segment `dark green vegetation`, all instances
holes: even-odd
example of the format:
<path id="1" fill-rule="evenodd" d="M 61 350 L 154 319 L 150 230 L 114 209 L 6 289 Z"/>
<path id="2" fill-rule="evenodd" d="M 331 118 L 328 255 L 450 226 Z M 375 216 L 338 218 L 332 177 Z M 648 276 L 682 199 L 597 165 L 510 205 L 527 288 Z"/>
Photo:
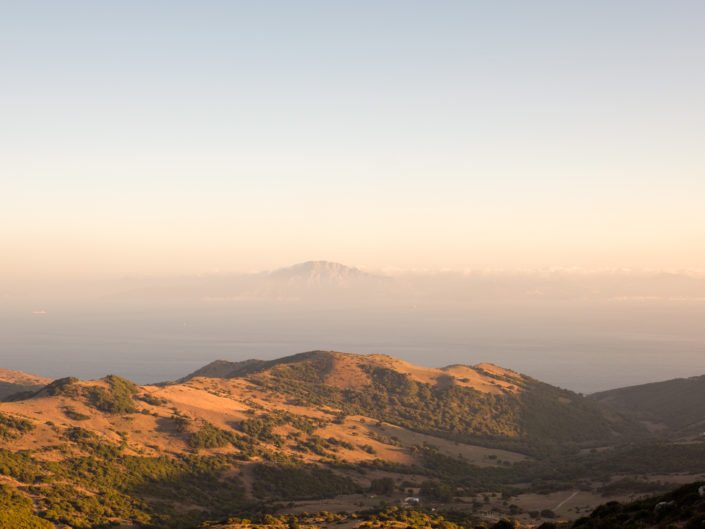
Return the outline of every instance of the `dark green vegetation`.
<path id="1" fill-rule="evenodd" d="M 652 473 L 685 472 L 705 472 L 705 443 L 683 445 L 653 444 L 627 445 L 579 456 L 573 454 L 516 463 L 510 466 L 480 467 L 442 454 L 434 447 L 428 445 L 415 447 L 420 457 L 420 465 L 409 466 L 389 463 L 381 460 L 359 464 L 354 468 L 380 470 L 423 477 L 424 495 L 440 501 L 448 501 L 455 497 L 480 493 L 489 490 L 515 494 L 522 490 L 543 494 L 562 490 L 591 489 L 590 482 L 595 480 L 605 482 L 615 475 L 642 475 Z M 663 489 L 663 486 L 647 485 L 643 481 L 622 491 L 645 493 Z M 531 484 L 527 490 L 518 488 L 525 483 Z M 608 488 L 599 492 L 609 492 Z"/>
<path id="2" fill-rule="evenodd" d="M 34 425 L 29 421 L 10 416 L 0 413 L 0 440 L 6 440 L 15 439 L 34 429 Z"/>
<path id="3" fill-rule="evenodd" d="M 33 510 L 32 501 L 28 498 L 19 494 L 8 487 L 4 485 L 0 485 L 0 527 L 10 529 L 53 529 L 53 525 L 46 521 L 34 515 Z"/>
<path id="4" fill-rule="evenodd" d="M 187 527 L 207 517 L 216 517 L 240 511 L 245 504 L 243 487 L 237 477 L 224 477 L 223 473 L 237 464 L 232 458 L 221 456 L 201 457 L 193 455 L 181 455 L 177 457 L 141 457 L 124 455 L 120 446 L 100 441 L 96 435 L 80 428 L 74 428 L 66 432 L 66 440 L 76 444 L 91 456 L 69 457 L 58 462 L 41 461 L 27 451 L 15 453 L 0 448 L 0 474 L 13 478 L 25 484 L 24 489 L 38 497 L 38 516 L 51 522 L 68 524 L 75 528 L 87 528 L 102 527 L 115 518 L 141 523 L 149 527 Z M 177 517 L 173 516 L 172 502 L 182 502 L 186 497 L 193 508 Z"/>
<path id="5" fill-rule="evenodd" d="M 51 396 L 64 395 L 73 396 L 77 395 L 78 390 L 76 384 L 79 380 L 74 377 L 67 377 L 58 379 L 52 382 L 39 391 L 38 394 L 45 394 Z"/>
<path id="6" fill-rule="evenodd" d="M 705 484 L 701 482 L 687 485 L 667 494 L 624 504 L 616 502 L 610 502 L 595 509 L 590 516 L 578 519 L 573 525 L 573 529 L 612 529 L 616 528 L 627 529 L 666 528 L 705 529 L 705 496 L 700 494 L 699 489 Z"/>
<path id="7" fill-rule="evenodd" d="M 329 498 L 344 494 L 350 494 L 362 491 L 351 479 L 336 474 L 330 470 L 312 465 L 279 465 L 259 464 L 254 467 L 255 481 L 253 485 L 253 493 L 256 498 L 274 500 L 296 500 Z"/>
<path id="8" fill-rule="evenodd" d="M 87 389 L 87 394 L 89 403 L 99 410 L 110 414 L 132 413 L 137 411 L 132 397 L 137 394 L 139 390 L 138 386 L 130 381 L 114 375 L 108 375 L 105 379 L 109 386 L 108 390 L 98 386 L 94 386 Z"/>
<path id="9" fill-rule="evenodd" d="M 91 416 L 78 412 L 74 408 L 70 406 L 66 406 L 64 409 L 64 413 L 69 419 L 79 421 L 88 420 Z"/>
<path id="10" fill-rule="evenodd" d="M 203 523 L 198 529 L 240 529 L 246 527 L 259 527 L 263 529 L 286 528 L 295 529 L 336 525 L 351 523 L 362 529 L 387 529 L 404 527 L 410 529 L 516 529 L 520 527 L 514 520 L 503 519 L 493 523 L 484 521 L 481 517 L 465 512 L 454 510 L 437 510 L 391 506 L 371 509 L 355 514 L 341 512 L 335 513 L 324 511 L 313 513 L 283 514 L 254 514 L 250 519 L 232 518 L 218 522 Z M 555 529 L 556 524 L 540 525 L 538 529 Z"/>
<path id="11" fill-rule="evenodd" d="M 75 377 L 67 377 L 55 380 L 35 394 L 39 396 L 64 396 L 74 398 L 84 397 L 87 403 L 100 411 L 111 414 L 133 413 L 137 411 L 133 398 L 139 391 L 139 387 L 132 382 L 115 375 L 109 375 L 103 379 L 108 384 L 107 388 L 100 386 L 81 387 Z M 68 417 L 81 420 L 70 407 L 66 409 Z"/>
<path id="12" fill-rule="evenodd" d="M 210 423 L 204 422 L 203 427 L 189 438 L 188 445 L 195 450 L 211 448 L 221 448 L 233 443 L 237 443 L 237 437 L 234 433 L 216 427 Z"/>
<path id="13" fill-rule="evenodd" d="M 705 429 L 705 376 L 671 380 L 623 388 L 597 393 L 589 396 L 593 399 L 640 420 L 664 427 L 662 434 L 671 437 L 676 437 L 701 434 Z"/>

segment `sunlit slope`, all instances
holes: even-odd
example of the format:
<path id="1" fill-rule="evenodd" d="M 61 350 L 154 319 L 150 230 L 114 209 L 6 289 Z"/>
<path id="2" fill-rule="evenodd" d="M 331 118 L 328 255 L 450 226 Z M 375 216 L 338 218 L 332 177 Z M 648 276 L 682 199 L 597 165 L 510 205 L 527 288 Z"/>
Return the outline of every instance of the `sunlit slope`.
<path id="1" fill-rule="evenodd" d="M 367 490 L 375 476 L 403 476 L 420 482 L 436 474 L 437 463 L 462 459 L 464 468 L 472 468 L 472 479 L 489 483 L 482 487 L 495 487 L 497 473 L 507 474 L 506 466 L 526 459 L 522 454 L 449 441 L 359 415 L 342 415 L 338 409 L 325 405 L 304 404 L 247 379 L 194 378 L 184 383 L 140 387 L 129 381 L 112 375 L 99 380 L 81 381 L 71 377 L 57 380 L 23 400 L 0 403 L 0 484 L 11 488 L 3 493 L 17 508 L 13 517 L 33 524 L 35 515 L 53 523 L 88 528 L 112 523 L 143 524 L 158 527 L 189 527 L 205 519 L 215 519 L 248 509 L 257 510 L 260 501 L 333 497 Z"/>
<path id="2" fill-rule="evenodd" d="M 365 415 L 413 430 L 451 439 L 474 443 L 491 444 L 535 454 L 559 446 L 617 442 L 643 433 L 642 428 L 609 408 L 575 393 L 552 386 L 518 373 L 489 364 L 470 366 L 455 365 L 442 368 L 419 367 L 385 355 L 358 355 L 325 351 L 314 351 L 267 362 L 257 361 L 234 363 L 218 361 L 194 373 L 193 377 L 203 376 L 234 380 L 242 379 L 257 386 L 263 394 L 283 396 L 303 406 L 326 406 L 347 414 Z"/>
<path id="3" fill-rule="evenodd" d="M 385 422 L 364 414 L 343 414 L 339 407 L 298 401 L 285 392 L 263 388 L 259 380 L 194 377 L 182 383 L 153 386 L 139 386 L 114 375 L 99 380 L 85 381 L 69 378 L 57 380 L 24 400 L 1 403 L 0 413 L 7 418 L 31 425 L 19 435 L 9 432 L 2 445 L 12 450 L 39 450 L 42 458 L 60 458 L 80 451 L 69 442 L 56 453 L 56 447 L 67 441 L 67 434 L 78 428 L 95 434 L 102 441 L 120 444 L 127 454 L 155 456 L 192 452 L 233 454 L 244 460 L 257 460 L 265 453 L 312 463 L 335 459 L 351 462 L 382 460 L 402 464 L 414 464 L 417 458 L 409 449 L 415 445 L 432 444 L 441 452 L 455 457 L 460 453 L 471 463 L 483 466 L 522 460 L 524 456 L 509 451 L 455 443 L 447 439 Z"/>
<path id="4" fill-rule="evenodd" d="M 663 472 L 691 470 L 693 458 L 701 453 L 699 446 L 677 446 L 686 452 L 674 454 L 670 447 L 634 448 L 622 444 L 641 435 L 639 427 L 597 402 L 492 364 L 435 368 L 415 366 L 388 356 L 315 351 L 270 361 L 214 362 L 177 382 L 140 386 L 114 375 L 88 382 L 70 378 L 58 379 L 19 400 L 0 403 L 0 484 L 12 489 L 5 494 L 20 513 L 75 527 L 94 527 L 111 522 L 151 524 L 156 527 L 192 527 L 204 520 L 226 518 L 240 512 L 257 512 L 273 502 L 314 501 L 351 496 L 345 507 L 352 510 L 382 480 L 393 480 L 395 495 L 402 483 L 425 491 L 421 495 L 436 502 L 449 497 L 550 482 L 551 487 L 573 487 L 572 480 L 651 466 L 653 459 L 664 460 Z M 579 450 L 609 444 L 622 446 L 611 450 Z M 631 459 L 667 451 L 644 462 Z"/>

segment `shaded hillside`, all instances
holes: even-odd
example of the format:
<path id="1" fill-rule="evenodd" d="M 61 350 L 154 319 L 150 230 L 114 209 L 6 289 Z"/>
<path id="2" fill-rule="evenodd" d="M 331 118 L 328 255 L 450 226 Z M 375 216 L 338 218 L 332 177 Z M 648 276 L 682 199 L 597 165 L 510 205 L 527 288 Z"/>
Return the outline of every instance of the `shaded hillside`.
<path id="1" fill-rule="evenodd" d="M 221 361 L 209 365 L 185 379 L 207 373 L 209 377 L 244 378 L 264 391 L 288 396 L 294 402 L 307 406 L 327 406 L 338 409 L 344 414 L 361 414 L 417 431 L 466 442 L 488 443 L 537 455 L 556 449 L 622 441 L 643 433 L 639 426 L 604 406 L 570 391 L 551 386 L 526 376 L 489 364 L 473 366 L 450 366 L 440 369 L 415 366 L 394 358 L 382 355 L 357 355 L 325 351 L 314 351 L 267 362 L 230 363 Z"/>
<path id="2" fill-rule="evenodd" d="M 262 361 L 262 360 L 251 359 L 240 362 L 230 362 L 221 360 L 217 360 L 180 379 L 179 382 L 185 382 L 196 377 L 215 378 L 234 378 L 252 373 L 271 365 L 271 362 Z"/>
<path id="3" fill-rule="evenodd" d="M 46 378 L 21 372 L 4 369 L 0 369 L 0 400 L 4 400 L 20 393 L 33 392 L 50 383 L 51 379 Z"/>
<path id="4" fill-rule="evenodd" d="M 591 398 L 648 425 L 653 430 L 671 436 L 702 436 L 705 431 L 705 375 L 696 377 L 676 379 L 660 382 L 627 387 L 593 394 Z"/>
<path id="5" fill-rule="evenodd" d="M 664 528 L 675 529 L 679 528 L 693 529 L 705 527 L 705 482 L 698 482 L 681 487 L 665 495 L 653 497 L 629 503 L 610 502 L 597 508 L 589 516 L 576 520 L 572 527 L 574 529 L 651 529 Z"/>

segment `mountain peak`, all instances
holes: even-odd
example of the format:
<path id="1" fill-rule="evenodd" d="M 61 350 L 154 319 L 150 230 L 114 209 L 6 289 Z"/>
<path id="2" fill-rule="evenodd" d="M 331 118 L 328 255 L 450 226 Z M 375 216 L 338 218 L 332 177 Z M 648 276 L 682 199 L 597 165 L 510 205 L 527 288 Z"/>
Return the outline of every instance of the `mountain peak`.
<path id="1" fill-rule="evenodd" d="M 356 268 L 347 266 L 339 263 L 322 260 L 317 261 L 309 261 L 278 269 L 268 273 L 271 277 L 287 279 L 293 278 L 340 279 L 345 279 L 366 277 L 371 275 Z"/>
<path id="2" fill-rule="evenodd" d="M 275 270 L 265 274 L 268 279 L 295 287 L 311 289 L 345 288 L 355 286 L 361 286 L 367 280 L 378 278 L 356 268 L 337 263 L 326 261 L 308 261 L 288 267 Z"/>

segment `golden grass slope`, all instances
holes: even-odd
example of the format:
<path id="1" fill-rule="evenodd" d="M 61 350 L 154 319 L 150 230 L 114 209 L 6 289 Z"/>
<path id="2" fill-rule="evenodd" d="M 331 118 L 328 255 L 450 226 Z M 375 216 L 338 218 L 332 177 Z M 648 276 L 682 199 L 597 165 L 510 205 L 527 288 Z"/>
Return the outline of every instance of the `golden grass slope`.
<path id="1" fill-rule="evenodd" d="M 241 421 L 278 412 L 286 412 L 316 420 L 319 424 L 313 435 L 326 439 L 334 438 L 353 448 L 340 447 L 336 456 L 351 463 L 379 460 L 410 465 L 418 462 L 411 448 L 425 443 L 435 445 L 440 453 L 453 457 L 461 456 L 468 462 L 483 466 L 493 466 L 525 459 L 522 454 L 459 443 L 412 431 L 368 417 L 356 415 L 334 421 L 338 410 L 321 406 L 315 407 L 290 404 L 286 397 L 272 392 L 264 392 L 261 388 L 242 378 L 231 379 L 196 377 L 183 383 L 139 386 L 136 400 L 137 413 L 111 414 L 97 410 L 81 393 L 93 387 L 109 388 L 105 380 L 82 381 L 74 382 L 78 395 L 59 394 L 52 396 L 41 390 L 36 396 L 21 401 L 0 403 L 0 413 L 29 420 L 36 426 L 34 430 L 16 439 L 0 441 L 0 446 L 14 451 L 30 449 L 41 459 L 54 460 L 76 455 L 76 448 L 66 443 L 65 432 L 76 426 L 93 432 L 106 441 L 118 444 L 124 441 L 127 454 L 151 456 L 176 454 L 192 451 L 187 440 L 207 422 L 221 429 L 237 432 Z M 286 423 L 275 428 L 274 432 L 287 440 L 281 448 L 263 443 L 263 447 L 283 455 L 299 457 L 310 464 L 322 461 L 326 457 L 313 453 L 302 453 L 296 446 L 299 440 L 306 437 Z M 350 359 L 343 356 L 329 375 L 340 383 L 350 383 L 353 378 L 339 379 Z M 239 448 L 229 445 L 222 448 L 202 449 L 201 453 L 239 453 Z M 443 371 L 421 368 L 415 375 L 427 379 Z M 175 421 L 176 416 L 187 418 L 188 428 L 179 430 Z M 147 395 L 156 405 L 141 400 Z M 378 357 L 382 363 L 387 363 L 389 357 Z"/>
<path id="2" fill-rule="evenodd" d="M 186 377 L 182 381 L 197 377 L 220 378 L 226 379 L 243 377 L 254 373 L 267 372 L 277 365 L 287 363 L 293 364 L 313 361 L 321 365 L 322 380 L 326 384 L 343 389 L 360 389 L 370 384 L 369 369 L 386 368 L 408 376 L 413 381 L 435 385 L 447 383 L 473 388 L 484 393 L 499 394 L 509 392 L 515 393 L 521 391 L 525 377 L 515 372 L 487 363 L 483 363 L 473 366 L 455 365 L 439 368 L 417 366 L 391 356 L 379 354 L 362 355 L 332 351 L 313 351 L 294 355 L 273 361 L 249 360 L 242 362 L 215 361 Z"/>

